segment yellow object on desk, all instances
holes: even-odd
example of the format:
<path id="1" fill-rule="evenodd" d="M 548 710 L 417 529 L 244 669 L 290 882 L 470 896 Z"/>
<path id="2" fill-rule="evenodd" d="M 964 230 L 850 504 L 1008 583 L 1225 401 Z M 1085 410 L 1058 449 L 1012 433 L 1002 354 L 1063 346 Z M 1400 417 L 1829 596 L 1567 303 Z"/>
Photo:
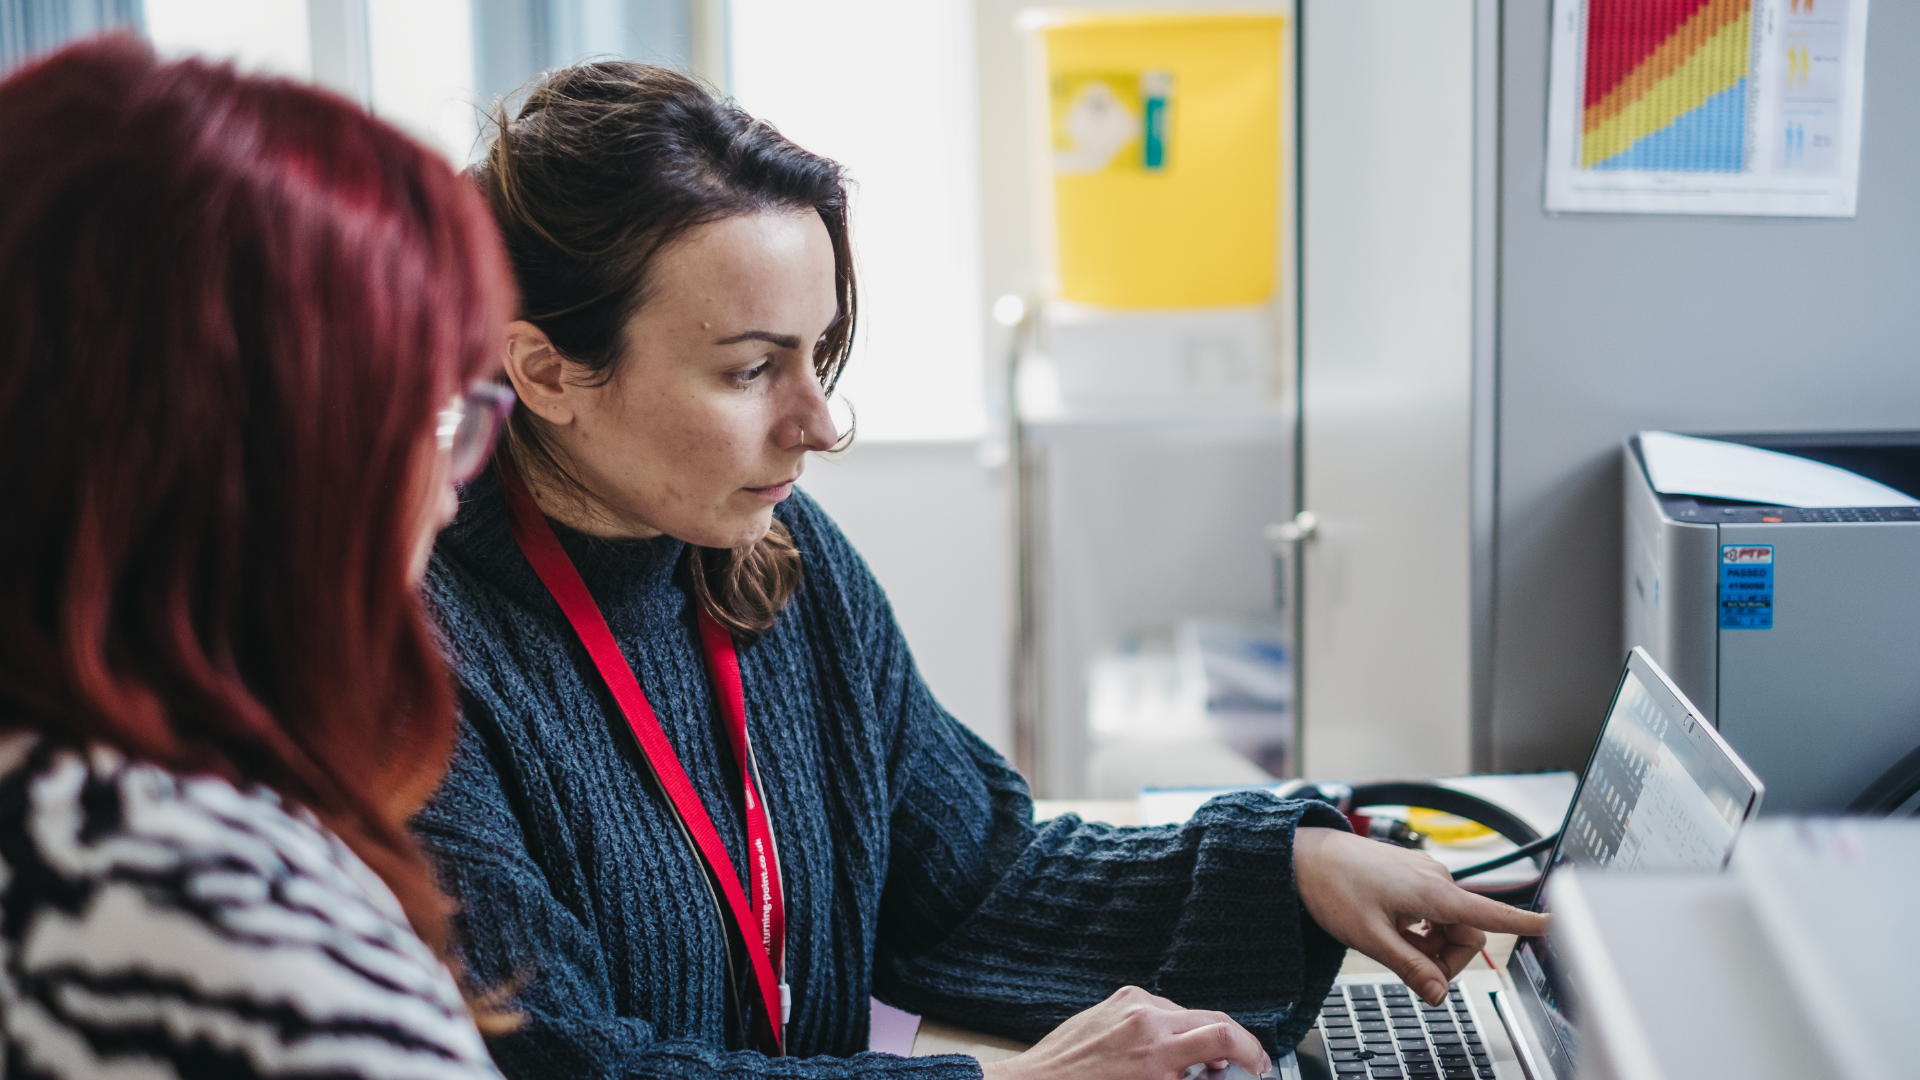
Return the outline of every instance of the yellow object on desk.
<path id="1" fill-rule="evenodd" d="M 1409 807 L 1407 814 L 1407 825 L 1436 843 L 1452 845 L 1479 842 L 1497 834 L 1492 829 L 1471 820 L 1439 811 L 1421 807 Z"/>

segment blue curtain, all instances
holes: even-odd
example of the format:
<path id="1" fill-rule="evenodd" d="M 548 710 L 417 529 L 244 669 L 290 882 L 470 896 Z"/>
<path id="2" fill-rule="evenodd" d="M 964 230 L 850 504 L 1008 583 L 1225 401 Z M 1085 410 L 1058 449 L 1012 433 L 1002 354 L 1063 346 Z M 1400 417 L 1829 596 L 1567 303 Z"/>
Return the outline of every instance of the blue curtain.
<path id="1" fill-rule="evenodd" d="M 141 0 L 0 0 L 0 74 L 9 71 L 25 59 L 74 39 L 112 28 L 123 27 L 139 31 L 145 29 Z"/>

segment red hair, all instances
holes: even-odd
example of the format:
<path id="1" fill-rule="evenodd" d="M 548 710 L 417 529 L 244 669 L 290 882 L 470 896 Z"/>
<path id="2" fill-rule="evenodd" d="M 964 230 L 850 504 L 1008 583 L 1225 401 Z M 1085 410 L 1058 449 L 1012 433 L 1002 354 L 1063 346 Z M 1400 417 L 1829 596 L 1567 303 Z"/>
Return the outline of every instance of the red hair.
<path id="1" fill-rule="evenodd" d="M 455 694 L 409 564 L 431 491 L 433 414 L 471 379 L 489 373 L 513 299 L 510 275 L 486 206 L 443 160 L 340 98 L 290 81 L 248 76 L 197 59 L 163 64 L 135 38 L 107 37 L 68 47 L 0 81 L 0 326 L 8 326 L 0 358 L 0 724 L 68 744 L 102 743 L 175 771 L 262 783 L 315 812 L 391 886 L 420 935 L 445 956 L 447 905 L 404 823 L 442 777 L 455 736 Z"/>

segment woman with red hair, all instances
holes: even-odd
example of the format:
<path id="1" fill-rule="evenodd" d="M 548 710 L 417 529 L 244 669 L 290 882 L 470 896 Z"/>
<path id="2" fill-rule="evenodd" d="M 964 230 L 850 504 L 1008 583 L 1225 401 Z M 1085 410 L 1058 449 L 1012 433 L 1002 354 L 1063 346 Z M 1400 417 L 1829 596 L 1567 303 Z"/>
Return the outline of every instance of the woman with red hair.
<path id="1" fill-rule="evenodd" d="M 448 906 L 404 825 L 442 777 L 454 739 L 455 696 L 417 587 L 434 534 L 453 512 L 452 485 L 478 471 L 501 417 L 502 392 L 484 382 L 514 300 L 498 239 L 481 199 L 434 155 L 344 101 L 308 88 L 195 61 L 163 64 L 133 39 L 101 39 L 63 50 L 0 81 L 0 319 L 9 328 L 0 363 L 0 983 L 0 1071 L 15 1076 L 497 1076 L 446 963 Z"/>

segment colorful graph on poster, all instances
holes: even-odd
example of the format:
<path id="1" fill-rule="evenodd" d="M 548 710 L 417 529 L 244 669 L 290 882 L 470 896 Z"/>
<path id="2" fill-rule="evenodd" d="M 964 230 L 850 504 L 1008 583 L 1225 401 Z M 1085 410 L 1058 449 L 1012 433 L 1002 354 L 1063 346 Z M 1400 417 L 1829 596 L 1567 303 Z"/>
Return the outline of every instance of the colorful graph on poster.
<path id="1" fill-rule="evenodd" d="M 1582 169 L 1699 172 L 1741 172 L 1747 165 L 1754 0 L 1588 0 L 1580 161 Z"/>

